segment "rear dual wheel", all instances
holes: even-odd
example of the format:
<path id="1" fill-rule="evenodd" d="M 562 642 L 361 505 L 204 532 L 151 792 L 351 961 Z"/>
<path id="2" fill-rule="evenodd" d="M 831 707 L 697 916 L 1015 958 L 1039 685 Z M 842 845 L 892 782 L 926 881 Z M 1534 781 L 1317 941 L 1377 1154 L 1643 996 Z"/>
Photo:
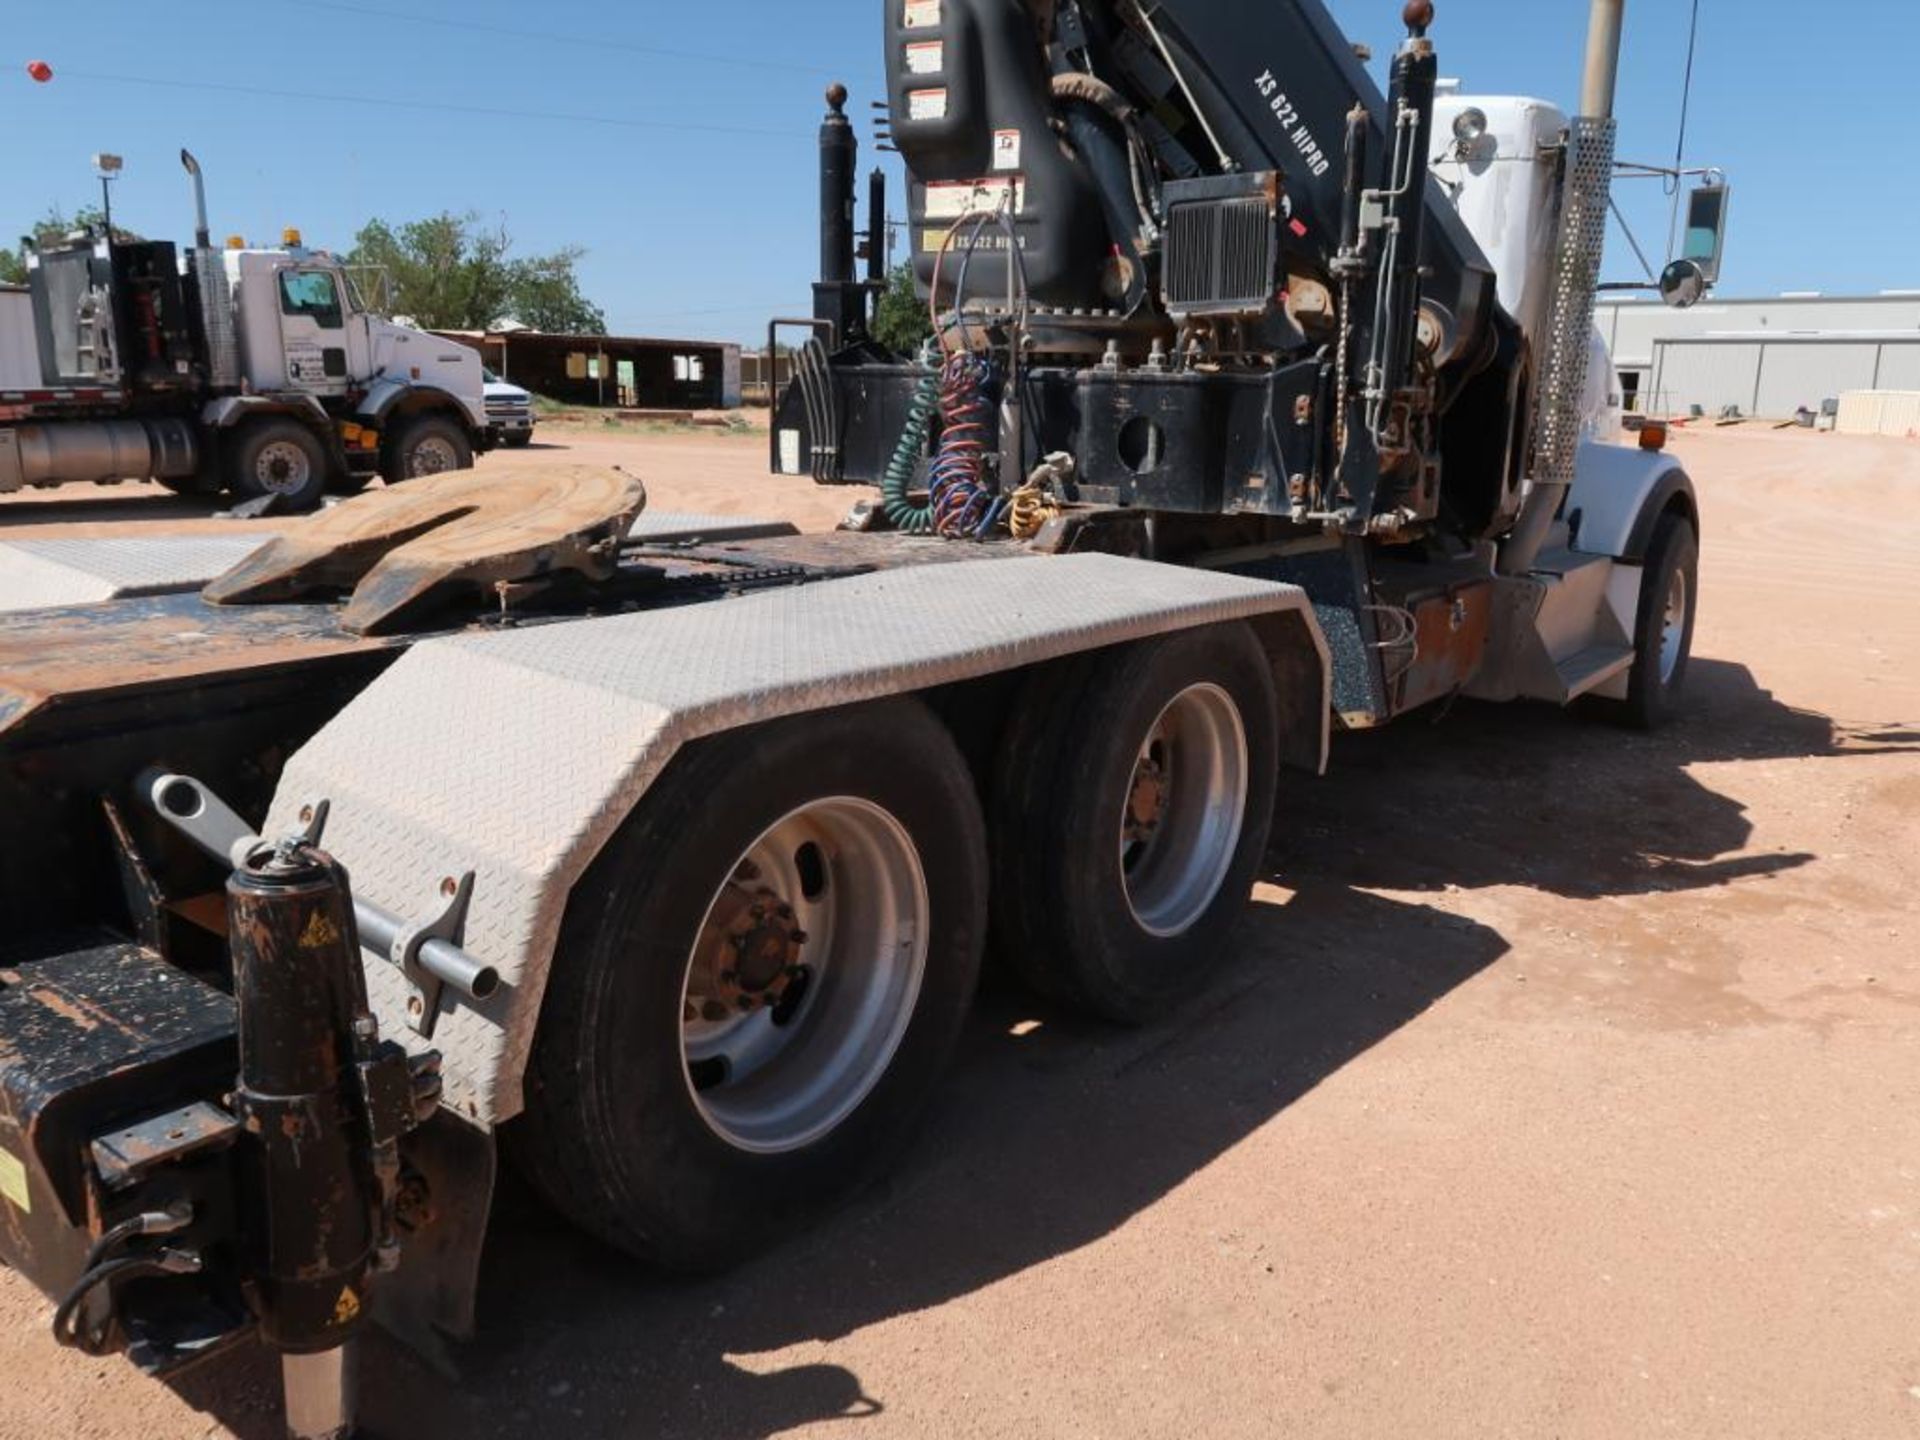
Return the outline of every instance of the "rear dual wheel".
<path id="1" fill-rule="evenodd" d="M 1041 993 L 1116 1023 L 1137 1024 L 1156 1019 L 1200 991 L 1225 956 L 1228 933 L 1243 910 L 1270 833 L 1277 765 L 1278 719 L 1271 661 L 1248 625 L 1231 624 L 1190 631 L 1083 658 L 1033 677 L 1004 739 L 991 808 L 995 939 L 1011 967 Z"/>
<path id="2" fill-rule="evenodd" d="M 807 1220 L 876 1171 L 908 1133 L 945 1067 L 974 991 L 985 936 L 986 890 L 983 823 L 969 771 L 945 728 L 919 702 L 901 700 L 790 720 L 701 742 L 677 759 L 573 893 L 528 1078 L 528 1112 L 513 1138 L 525 1173 L 577 1224 L 623 1249 L 671 1270 L 720 1269 Z"/>
<path id="3" fill-rule="evenodd" d="M 788 720 L 699 742 L 676 760 L 573 892 L 527 1077 L 527 1114 L 508 1134 L 525 1174 L 574 1222 L 618 1247 L 670 1270 L 720 1269 L 806 1222 L 875 1173 L 908 1134 L 943 1072 L 974 992 L 989 918 L 986 828 L 969 768 L 947 729 L 917 700 L 898 700 Z M 1024 686 L 993 783 L 994 926 L 1015 965 L 1045 992 L 1123 1023 L 1151 1020 L 1198 991 L 1219 961 L 1266 845 L 1278 745 L 1271 662 L 1248 626 L 1227 625 L 1138 644 L 1039 672 Z"/>

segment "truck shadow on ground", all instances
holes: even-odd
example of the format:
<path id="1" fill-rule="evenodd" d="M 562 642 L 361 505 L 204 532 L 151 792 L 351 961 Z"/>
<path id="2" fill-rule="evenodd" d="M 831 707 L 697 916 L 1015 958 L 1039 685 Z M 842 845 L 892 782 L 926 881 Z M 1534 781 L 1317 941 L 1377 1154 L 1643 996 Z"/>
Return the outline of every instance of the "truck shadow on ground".
<path id="1" fill-rule="evenodd" d="M 570 1231 L 509 1177 L 496 1216 L 482 1295 L 482 1340 L 462 1353 L 457 1384 L 379 1336 L 367 1343 L 365 1409 L 373 1434 L 482 1440 L 548 1431 L 613 1440 L 749 1440 L 812 1422 L 877 1415 L 888 1408 L 888 1381 L 833 1364 L 832 1342 L 852 1331 L 963 1296 L 1097 1240 L 1167 1194 L 1349 1063 L 1508 954 L 1511 939 L 1472 919 L 1378 892 L 1533 886 L 1563 895 L 1600 896 L 1713 886 L 1809 863 L 1809 854 L 1739 855 L 1753 835 L 1740 806 L 1691 771 L 1707 763 L 1920 749 L 1912 731 L 1854 732 L 1776 703 L 1738 666 L 1703 663 L 1695 673 L 1697 708 L 1686 722 L 1656 737 L 1625 734 L 1538 708 L 1476 708 L 1339 743 L 1333 780 L 1288 785 L 1270 863 L 1289 898 L 1250 906 L 1224 975 L 1174 1020 L 1139 1032 L 1119 1032 L 1049 1011 L 1002 984 L 990 985 L 922 1140 L 883 1184 L 822 1225 L 721 1279 L 663 1281 Z M 256 1353 L 191 1378 L 182 1390 L 248 1440 L 277 1435 L 269 1362 Z M 1287 1175 L 1273 1174 L 1274 1204 L 1286 1204 Z"/>

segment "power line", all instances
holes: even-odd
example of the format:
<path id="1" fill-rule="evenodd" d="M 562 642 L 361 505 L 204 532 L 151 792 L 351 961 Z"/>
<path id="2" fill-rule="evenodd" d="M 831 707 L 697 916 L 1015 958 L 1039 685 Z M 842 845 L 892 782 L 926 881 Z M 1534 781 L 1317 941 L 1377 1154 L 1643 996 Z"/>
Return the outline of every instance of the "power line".
<path id="1" fill-rule="evenodd" d="M 1689 118 L 1699 24 L 1700 0 L 1692 0 L 1692 13 L 1674 168 L 1675 174 L 1672 213 L 1670 223 L 1668 255 L 1673 256 L 1677 235 L 1681 196 L 1685 186 L 1679 175 L 1684 170 L 1686 141 Z"/>
<path id="2" fill-rule="evenodd" d="M 387 22 L 396 21 L 523 40 L 539 41 L 602 50 L 616 50 L 708 64 L 823 76 L 832 73 L 820 67 L 734 55 L 676 49 L 601 36 L 588 36 L 521 29 L 475 21 L 412 14 L 340 0 L 288 0 L 295 5 L 379 19 Z"/>
<path id="3" fill-rule="evenodd" d="M 249 86 L 209 81 L 193 81 L 62 69 L 66 78 L 179 90 L 202 91 L 279 99 L 295 99 L 334 104 L 358 105 L 504 119 L 539 121 L 617 128 L 786 139 L 811 138 L 805 131 L 723 126 L 691 122 L 640 119 L 591 114 L 522 110 L 371 95 L 352 95 Z"/>

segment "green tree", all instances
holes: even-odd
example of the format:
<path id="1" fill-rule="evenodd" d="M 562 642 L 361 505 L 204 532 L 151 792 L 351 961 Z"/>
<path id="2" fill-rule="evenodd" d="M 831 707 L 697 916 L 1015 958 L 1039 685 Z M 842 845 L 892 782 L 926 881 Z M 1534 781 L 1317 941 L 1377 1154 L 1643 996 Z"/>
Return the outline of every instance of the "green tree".
<path id="1" fill-rule="evenodd" d="M 462 215 L 447 213 L 395 227 L 377 218 L 361 229 L 345 262 L 351 267 L 383 272 L 392 310 L 429 329 L 484 330 L 509 316 L 533 328 L 561 333 L 587 333 L 605 330 L 604 316 L 582 294 L 576 269 L 583 252 L 573 247 L 547 255 L 513 258 L 511 239 L 503 227 L 485 228 L 472 212 Z"/>
<path id="2" fill-rule="evenodd" d="M 913 266 L 903 262 L 892 270 L 887 291 L 882 295 L 877 307 L 873 336 L 878 342 L 903 355 L 913 355 L 932 332 L 932 323 L 925 300 L 918 295 Z"/>
<path id="3" fill-rule="evenodd" d="M 46 216 L 34 224 L 28 238 L 34 246 L 60 242 L 73 232 L 96 229 L 104 225 L 105 215 L 98 206 L 84 206 L 69 218 L 56 208 L 49 210 Z M 0 249 L 0 283 L 23 284 L 27 277 L 25 258 L 25 245 L 18 249 Z M 143 237 L 115 224 L 114 237 L 121 242 L 135 242 Z"/>
<path id="4" fill-rule="evenodd" d="M 585 252 L 576 246 L 549 254 L 517 261 L 511 265 L 509 291 L 511 315 L 536 330 L 560 334 L 604 334 L 608 326 L 603 312 L 583 296 L 576 267 Z"/>

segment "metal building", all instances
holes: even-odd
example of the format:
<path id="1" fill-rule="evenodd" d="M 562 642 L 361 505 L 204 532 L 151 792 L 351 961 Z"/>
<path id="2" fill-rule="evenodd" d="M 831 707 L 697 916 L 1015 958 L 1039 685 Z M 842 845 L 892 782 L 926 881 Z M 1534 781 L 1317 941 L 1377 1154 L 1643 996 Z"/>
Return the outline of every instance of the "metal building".
<path id="1" fill-rule="evenodd" d="M 1627 408 L 1645 413 L 1721 415 L 1733 406 L 1741 415 L 1785 419 L 1803 408 L 1814 410 L 1850 391 L 1920 389 L 1920 289 L 1856 297 L 1791 294 L 1765 299 L 1716 299 L 1681 312 L 1647 300 L 1605 300 L 1596 319 L 1620 372 Z"/>
<path id="2" fill-rule="evenodd" d="M 553 401 L 581 407 L 659 410 L 734 409 L 741 405 L 741 347 L 735 343 L 629 337 L 564 335 L 518 330 L 492 333 L 442 331 L 435 333 L 479 351 L 487 365 L 500 377 Z"/>

